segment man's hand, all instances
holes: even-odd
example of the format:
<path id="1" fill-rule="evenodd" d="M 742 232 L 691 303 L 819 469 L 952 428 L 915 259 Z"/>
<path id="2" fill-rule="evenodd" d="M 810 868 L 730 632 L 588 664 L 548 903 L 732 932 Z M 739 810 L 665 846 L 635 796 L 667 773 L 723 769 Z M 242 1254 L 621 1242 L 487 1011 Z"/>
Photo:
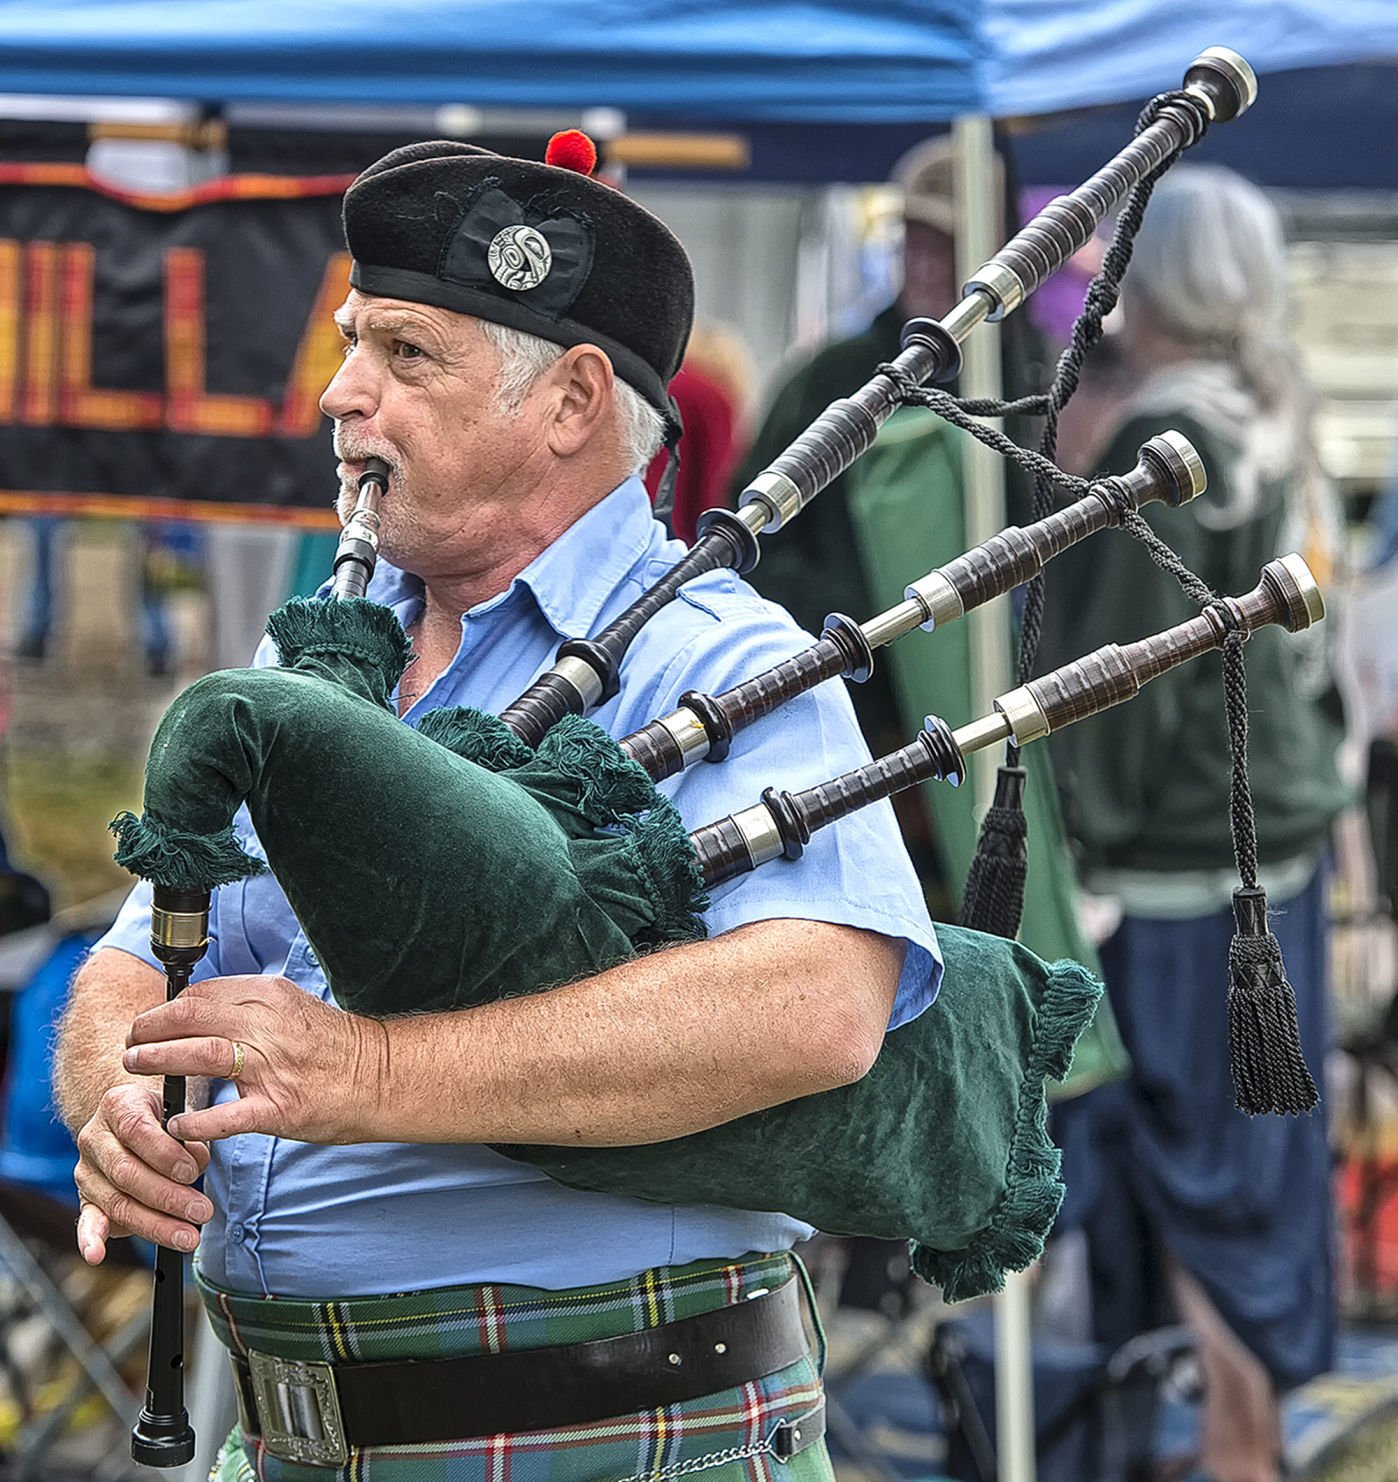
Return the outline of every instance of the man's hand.
<path id="1" fill-rule="evenodd" d="M 213 1207 L 204 1195 L 190 1186 L 208 1166 L 210 1152 L 204 1142 L 180 1143 L 161 1127 L 161 1093 L 149 1086 L 125 1082 L 105 1092 L 96 1111 L 76 1135 L 80 1158 L 74 1173 L 82 1204 L 76 1229 L 79 1249 L 87 1263 L 97 1266 L 105 1257 L 108 1240 L 133 1234 L 182 1251 L 193 1251 L 199 1242 L 198 1227 L 212 1217 Z"/>
<path id="2" fill-rule="evenodd" d="M 380 1023 L 327 1005 L 283 977 L 241 976 L 207 980 L 186 988 L 177 999 L 140 1013 L 132 1025 L 122 1063 L 127 1072 L 228 1078 L 236 1063 L 236 1045 L 243 1048 L 243 1063 L 236 1080 L 240 1098 L 173 1118 L 170 1131 L 182 1138 L 209 1141 L 251 1131 L 322 1144 L 369 1140 L 370 1116 L 383 1090 L 387 1037 Z"/>

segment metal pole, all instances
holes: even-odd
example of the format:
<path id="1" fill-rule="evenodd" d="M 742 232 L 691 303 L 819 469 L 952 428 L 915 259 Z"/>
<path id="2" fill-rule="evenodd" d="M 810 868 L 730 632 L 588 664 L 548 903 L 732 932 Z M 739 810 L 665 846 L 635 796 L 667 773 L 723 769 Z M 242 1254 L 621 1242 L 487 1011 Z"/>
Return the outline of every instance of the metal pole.
<path id="1" fill-rule="evenodd" d="M 955 184 L 959 218 L 956 245 L 958 276 L 965 279 L 997 249 L 993 136 L 989 118 L 974 116 L 957 120 L 952 131 L 955 144 Z M 1001 599 L 968 614 L 972 713 L 984 713 L 994 697 L 1012 685 L 1007 603 Z M 1003 463 L 998 454 L 970 438 L 964 438 L 962 461 L 967 546 L 978 544 L 998 532 L 1006 524 Z M 990 322 L 962 344 L 963 365 L 959 388 L 965 396 L 993 398 L 1002 395 L 1000 327 Z M 992 753 L 979 756 L 973 774 L 977 812 L 983 812 L 993 797 L 996 762 Z"/>
<path id="2" fill-rule="evenodd" d="M 994 1304 L 998 1482 L 1035 1482 L 1034 1414 L 1028 1278 L 1012 1274 Z M 960 213 L 956 242 L 958 274 L 963 283 L 999 248 L 992 122 L 987 116 L 966 116 L 954 123 L 956 197 Z M 1009 604 L 1002 598 L 968 614 L 972 714 L 982 714 L 1012 684 Z M 968 438 L 963 445 L 963 471 L 967 546 L 986 540 L 1006 524 L 1003 464 L 997 453 Z M 963 343 L 962 394 L 973 397 L 1000 397 L 1003 389 L 998 325 L 989 325 Z M 997 757 L 991 748 L 973 757 L 972 783 L 978 816 L 983 815 L 992 800 Z"/>

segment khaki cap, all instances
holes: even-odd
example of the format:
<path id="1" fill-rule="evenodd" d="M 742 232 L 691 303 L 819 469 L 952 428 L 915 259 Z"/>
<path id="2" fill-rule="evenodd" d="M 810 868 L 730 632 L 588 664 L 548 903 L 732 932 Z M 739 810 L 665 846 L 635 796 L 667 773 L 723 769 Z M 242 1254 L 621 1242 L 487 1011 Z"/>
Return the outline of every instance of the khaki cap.
<path id="1" fill-rule="evenodd" d="M 955 185 L 955 147 L 949 134 L 923 141 L 906 152 L 893 166 L 891 181 L 902 190 L 904 199 L 903 212 L 905 219 L 930 226 L 950 236 L 955 236 L 958 220 Z M 995 186 L 997 205 L 997 228 L 1002 234 L 1004 179 L 1003 161 L 997 153 L 995 157 Z"/>

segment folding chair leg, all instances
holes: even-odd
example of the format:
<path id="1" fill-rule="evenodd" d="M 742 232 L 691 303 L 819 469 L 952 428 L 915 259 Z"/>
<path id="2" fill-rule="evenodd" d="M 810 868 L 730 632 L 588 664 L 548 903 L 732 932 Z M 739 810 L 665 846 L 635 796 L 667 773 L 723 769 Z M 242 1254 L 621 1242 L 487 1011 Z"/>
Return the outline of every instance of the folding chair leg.
<path id="1" fill-rule="evenodd" d="M 59 1291 L 9 1223 L 0 1216 L 0 1259 L 20 1281 L 48 1321 L 118 1416 L 124 1419 L 134 1417 L 137 1401 L 106 1353 L 90 1336 Z"/>
<path id="2" fill-rule="evenodd" d="M 84 1371 L 61 1402 L 32 1426 L 21 1432 L 15 1451 L 15 1482 L 43 1482 L 46 1457 L 49 1448 L 62 1432 L 93 1386 L 92 1376 Z M 141 1313 L 131 1318 L 116 1335 L 105 1352 L 114 1363 L 123 1361 L 142 1347 L 149 1332 L 149 1314 Z M 118 1417 L 126 1421 L 133 1413 L 135 1400 L 133 1396 Z M 123 1466 L 122 1471 L 131 1471 L 130 1466 Z"/>

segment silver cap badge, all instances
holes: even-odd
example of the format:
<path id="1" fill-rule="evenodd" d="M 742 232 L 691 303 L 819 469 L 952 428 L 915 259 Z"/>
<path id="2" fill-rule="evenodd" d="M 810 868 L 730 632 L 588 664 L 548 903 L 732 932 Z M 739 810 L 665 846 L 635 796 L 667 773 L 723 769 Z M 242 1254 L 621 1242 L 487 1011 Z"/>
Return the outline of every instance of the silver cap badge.
<path id="1" fill-rule="evenodd" d="M 514 291 L 528 290 L 538 286 L 548 276 L 552 263 L 552 251 L 547 241 L 539 231 L 527 225 L 518 224 L 502 228 L 490 242 L 487 253 L 487 263 L 492 276 L 505 287 Z"/>

